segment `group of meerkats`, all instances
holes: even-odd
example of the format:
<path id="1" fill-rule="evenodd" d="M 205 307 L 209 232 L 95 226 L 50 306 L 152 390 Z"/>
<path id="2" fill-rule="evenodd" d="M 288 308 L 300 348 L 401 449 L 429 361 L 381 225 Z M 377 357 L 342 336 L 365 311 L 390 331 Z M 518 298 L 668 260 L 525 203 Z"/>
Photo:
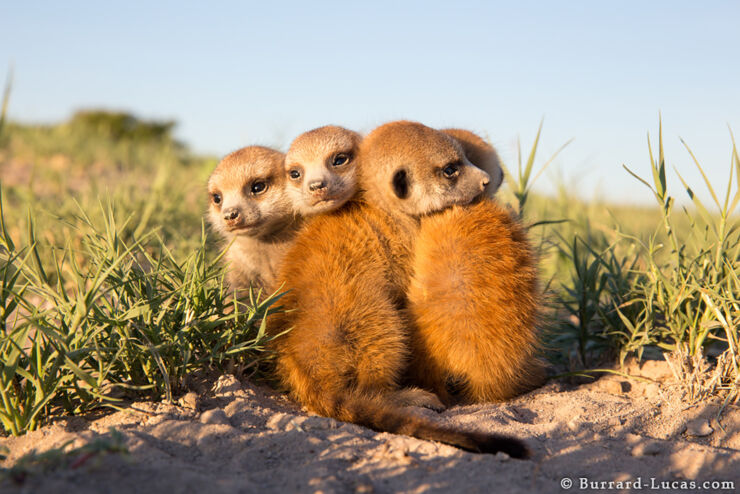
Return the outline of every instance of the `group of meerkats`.
<path id="1" fill-rule="evenodd" d="M 473 132 L 460 129 L 436 130 L 416 122 L 400 121 L 383 124 L 365 136 L 338 126 L 324 126 L 296 137 L 286 154 L 266 147 L 249 146 L 225 156 L 208 180 L 211 225 L 227 242 L 228 280 L 234 290 L 285 291 L 280 303 L 287 311 L 268 316 L 267 324 L 277 355 L 277 376 L 293 398 L 313 412 L 375 429 L 443 442 L 474 452 L 505 452 L 516 458 L 528 457 L 528 449 L 519 439 L 443 426 L 414 410 L 418 405 L 440 411 L 453 404 L 502 401 L 539 385 L 544 377 L 537 320 L 539 297 L 536 262 L 522 226 L 491 198 L 504 178 L 496 150 Z"/>

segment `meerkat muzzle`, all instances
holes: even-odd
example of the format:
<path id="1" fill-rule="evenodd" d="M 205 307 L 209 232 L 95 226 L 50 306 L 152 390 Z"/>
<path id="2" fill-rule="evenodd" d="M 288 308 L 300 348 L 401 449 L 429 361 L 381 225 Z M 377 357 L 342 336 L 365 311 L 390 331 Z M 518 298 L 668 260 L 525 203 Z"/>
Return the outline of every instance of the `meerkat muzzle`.
<path id="1" fill-rule="evenodd" d="M 325 181 L 323 180 L 316 180 L 318 181 L 314 181 L 309 184 L 309 189 L 311 192 L 315 192 L 323 190 L 325 190 L 327 185 Z"/>
<path id="2" fill-rule="evenodd" d="M 239 218 L 240 213 L 238 208 L 236 207 L 232 207 L 230 208 L 225 209 L 222 211 L 223 217 L 223 219 L 228 222 L 233 222 Z"/>
<path id="3" fill-rule="evenodd" d="M 475 167 L 475 165 L 470 165 L 474 170 L 479 173 L 480 179 L 480 183 L 479 187 L 481 192 L 485 191 L 486 187 L 488 186 L 491 180 L 491 176 L 486 172 Z"/>

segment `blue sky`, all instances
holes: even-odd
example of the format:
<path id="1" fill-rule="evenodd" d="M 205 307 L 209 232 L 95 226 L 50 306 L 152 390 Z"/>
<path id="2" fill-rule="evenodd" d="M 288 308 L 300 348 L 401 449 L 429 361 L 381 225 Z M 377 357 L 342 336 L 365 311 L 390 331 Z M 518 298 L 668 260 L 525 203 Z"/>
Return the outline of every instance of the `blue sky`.
<path id="1" fill-rule="evenodd" d="M 507 163 L 515 163 L 517 136 L 525 147 L 533 138 L 541 118 L 545 118 L 541 150 L 542 160 L 570 138 L 575 138 L 541 182 L 546 189 L 559 175 L 584 198 L 598 196 L 625 202 L 649 202 L 650 194 L 620 168 L 623 163 L 648 177 L 647 131 L 657 138 L 658 114 L 662 113 L 668 162 L 693 183 L 700 179 L 678 137 L 687 141 L 717 186 L 727 185 L 731 149 L 728 124 L 740 139 L 740 2 L 627 1 L 613 2 L 422 2 L 397 0 L 369 2 L 135 2 L 4 2 L 0 8 L 0 77 L 4 80 L 11 62 L 14 66 L 14 86 L 10 104 L 10 118 L 28 122 L 48 122 L 67 118 L 76 108 L 103 107 L 129 110 L 145 118 L 172 118 L 180 122 L 176 133 L 198 151 L 223 154 L 247 144 L 267 144 L 284 149 L 299 132 L 331 122 L 365 132 L 386 121 L 401 118 L 417 120 L 435 127 L 456 126 L 468 128 L 489 137 Z M 674 174 L 670 174 L 674 195 L 683 196 Z"/>

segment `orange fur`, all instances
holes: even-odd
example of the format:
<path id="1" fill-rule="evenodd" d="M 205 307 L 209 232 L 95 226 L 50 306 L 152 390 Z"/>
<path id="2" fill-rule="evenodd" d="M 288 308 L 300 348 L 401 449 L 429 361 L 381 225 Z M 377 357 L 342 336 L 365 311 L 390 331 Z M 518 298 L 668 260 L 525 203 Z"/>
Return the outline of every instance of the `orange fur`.
<path id="1" fill-rule="evenodd" d="M 540 303 L 537 279 L 537 266 L 523 228 L 503 209 L 491 200 L 483 200 L 477 204 L 453 208 L 423 219 L 416 241 L 412 264 L 413 276 L 408 291 L 409 307 L 414 319 L 413 346 L 414 360 L 411 373 L 415 382 L 438 393 L 444 403 L 494 401 L 508 399 L 542 382 L 543 368 L 537 356 L 539 345 L 537 318 Z"/>

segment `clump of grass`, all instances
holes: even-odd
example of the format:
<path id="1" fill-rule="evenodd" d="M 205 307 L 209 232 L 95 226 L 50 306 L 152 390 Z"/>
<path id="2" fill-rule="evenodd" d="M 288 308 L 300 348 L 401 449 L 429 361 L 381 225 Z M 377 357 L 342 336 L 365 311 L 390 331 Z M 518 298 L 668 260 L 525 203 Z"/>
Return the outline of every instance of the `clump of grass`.
<path id="1" fill-rule="evenodd" d="M 276 295 L 245 304 L 228 300 L 218 257 L 208 256 L 205 232 L 203 227 L 199 246 L 183 259 L 177 258 L 153 232 L 127 242 L 122 234 L 127 222 L 117 224 L 112 206 L 101 207 L 103 225 L 100 229 L 83 209 L 73 220 L 78 233 L 64 246 L 46 246 L 51 258 L 43 262 L 32 215 L 27 219 L 27 244 L 17 247 L 7 229 L 0 195 L 0 308 L 4 331 L 0 336 L 0 359 L 5 363 L 0 374 L 0 421 L 7 432 L 15 435 L 37 428 L 48 416 L 62 409 L 71 414 L 102 405 L 114 405 L 125 393 L 171 400 L 190 373 L 205 368 L 222 369 L 238 358 L 244 366 L 253 366 L 262 356 L 266 341 L 265 319 L 280 296 Z"/>
<path id="2" fill-rule="evenodd" d="M 544 328 L 549 337 L 549 346 L 566 350 L 575 344 L 582 366 L 587 366 L 587 353 L 603 352 L 608 347 L 609 340 L 602 332 L 595 329 L 603 315 L 602 308 L 610 280 L 605 276 L 603 260 L 608 257 L 607 241 L 603 233 L 591 227 L 591 217 L 583 212 L 592 209 L 580 204 L 562 186 L 554 208 L 552 199 L 539 197 L 532 192 L 533 185 L 545 170 L 572 140 L 565 143 L 533 173 L 542 131 L 542 121 L 524 162 L 520 144 L 518 150 L 516 176 L 505 166 L 508 189 L 501 194 L 509 200 L 510 206 L 528 227 L 531 235 L 538 235 L 537 248 L 541 266 L 541 274 L 546 281 L 543 288 L 549 310 L 544 321 Z M 613 269 L 624 269 L 612 252 Z"/>
<path id="3" fill-rule="evenodd" d="M 738 352 L 738 332 L 737 320 L 740 315 L 740 263 L 740 232 L 736 209 L 740 199 L 740 161 L 733 136 L 730 174 L 724 197 L 720 199 L 691 149 L 684 143 L 702 177 L 717 211 L 712 213 L 677 171 L 679 178 L 693 204 L 694 209 L 684 208 L 683 212 L 690 224 L 689 230 L 680 233 L 674 226 L 673 197 L 668 194 L 661 128 L 659 132 L 658 157 L 656 161 L 650 148 L 650 161 L 653 180 L 652 185 L 629 170 L 628 171 L 652 191 L 662 211 L 662 220 L 658 228 L 668 240 L 667 244 L 658 241 L 656 232 L 645 242 L 638 242 L 642 250 L 645 267 L 633 289 L 634 297 L 629 303 L 636 304 L 640 309 L 636 320 L 631 322 L 630 331 L 651 333 L 660 348 L 674 354 L 674 362 L 678 362 L 684 369 L 683 375 L 690 376 L 701 367 L 703 349 L 715 342 L 724 349 L 715 369 L 721 374 L 715 381 L 714 389 L 726 389 L 737 399 L 740 382 L 740 356 Z"/>

